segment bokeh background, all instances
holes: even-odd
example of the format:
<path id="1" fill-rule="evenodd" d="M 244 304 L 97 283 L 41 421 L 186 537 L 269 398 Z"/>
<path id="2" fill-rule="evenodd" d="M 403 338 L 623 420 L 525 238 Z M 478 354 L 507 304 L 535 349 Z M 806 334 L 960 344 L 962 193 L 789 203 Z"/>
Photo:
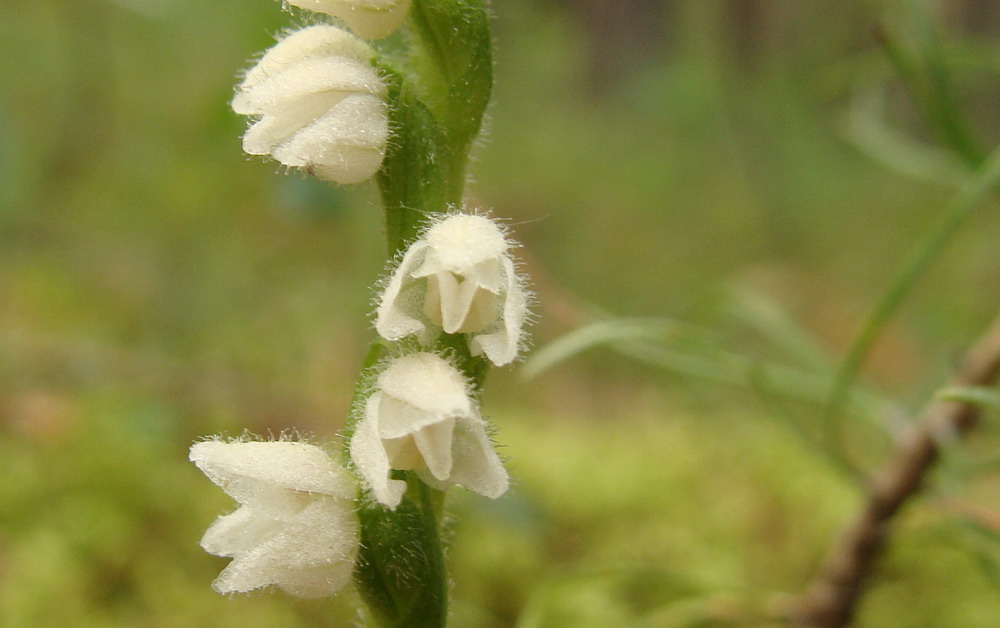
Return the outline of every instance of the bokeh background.
<path id="1" fill-rule="evenodd" d="M 371 285 L 383 272 L 382 220 L 374 187 L 325 185 L 240 153 L 244 122 L 228 109 L 236 74 L 292 20 L 270 0 L 40 0 L 0 3 L 0 587 L 2 626 L 342 626 L 356 619 L 351 592 L 327 601 L 302 602 L 271 591 L 227 600 L 208 586 L 226 561 L 203 553 L 196 544 L 207 524 L 233 505 L 186 460 L 189 444 L 206 434 L 276 433 L 293 428 L 332 440 L 342 423 L 370 329 Z M 918 56 L 933 32 L 971 145 L 986 153 L 1000 138 L 1000 8 L 990 0 L 940 2 L 797 0 L 506 0 L 494 2 L 497 82 L 486 135 L 472 167 L 475 202 L 510 220 L 539 300 L 533 345 L 540 348 L 584 324 L 621 317 L 662 318 L 692 326 L 747 360 L 782 358 L 779 345 L 809 347 L 817 373 L 830 373 L 902 259 L 952 197 L 970 162 L 926 125 L 880 42 L 888 36 Z M 701 370 L 639 361 L 612 347 L 595 347 L 526 379 L 524 365 L 492 372 L 484 401 L 516 484 L 495 503 L 453 490 L 450 528 L 454 627 L 763 626 L 809 580 L 839 527 L 860 502 L 862 491 L 790 425 L 812 427 L 821 408 L 809 400 L 776 404 L 767 392 L 715 380 Z M 859 626 L 995 626 L 1000 613 L 1000 492 L 995 421 L 988 420 L 966 448 L 954 447 L 923 499 L 907 508 L 861 608 Z M 866 388 L 915 414 L 1000 304 L 1000 211 L 993 200 L 979 207 L 920 282 L 879 344 L 863 375 Z M 847 425 L 852 461 L 867 470 L 884 458 L 892 433 Z"/>

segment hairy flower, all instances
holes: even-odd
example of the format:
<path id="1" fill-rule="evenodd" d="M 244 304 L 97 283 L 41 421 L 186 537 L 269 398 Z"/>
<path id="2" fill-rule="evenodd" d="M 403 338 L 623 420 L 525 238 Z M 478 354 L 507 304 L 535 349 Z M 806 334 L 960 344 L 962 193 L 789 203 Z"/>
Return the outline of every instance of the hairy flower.
<path id="1" fill-rule="evenodd" d="M 243 136 L 243 148 L 248 154 L 270 156 L 285 165 L 302 169 L 319 178 L 344 183 L 355 183 L 369 178 L 377 172 L 384 156 L 388 134 L 388 119 L 385 101 L 386 87 L 371 62 L 373 52 L 368 45 L 346 30 L 329 24 L 316 24 L 291 33 L 266 52 L 257 65 L 247 72 L 232 102 L 232 109 L 238 113 L 258 117 Z"/>
<path id="2" fill-rule="evenodd" d="M 234 558 L 212 584 L 219 593 L 242 593 L 273 584 L 297 597 L 312 598 L 331 595 L 349 583 L 358 546 L 358 525 L 353 508 L 354 485 L 347 473 L 335 464 L 321 448 L 301 442 L 285 441 L 209 441 L 196 443 L 190 450 L 190 459 L 215 483 L 241 505 L 235 512 L 218 518 L 208 529 L 200 544 L 208 553 Z"/>
<path id="3" fill-rule="evenodd" d="M 470 214 L 453 214 L 433 223 L 419 239 L 410 246 L 387 282 L 377 309 L 376 329 L 383 338 L 396 341 L 412 334 L 428 345 L 440 332 L 469 334 L 470 353 L 485 356 L 498 366 L 514 361 L 518 353 L 528 312 L 528 296 L 508 251 L 512 246 L 500 228 L 485 216 Z"/>
<path id="4" fill-rule="evenodd" d="M 439 490 L 456 483 L 493 499 L 507 491 L 508 476 L 487 435 L 486 425 L 469 393 L 467 383 L 461 373 L 445 359 L 433 353 L 420 352 L 396 358 L 379 374 L 374 391 L 367 399 L 363 417 L 358 423 L 350 444 L 351 459 L 377 500 L 394 509 L 400 502 L 406 487 L 405 481 L 390 479 L 391 470 L 416 470 L 421 479 Z"/>
<path id="5" fill-rule="evenodd" d="M 285 0 L 288 4 L 316 12 L 320 12 L 340 19 L 353 31 L 359 35 L 368 39 L 377 39 L 387 36 L 399 28 L 405 19 L 411 0 Z"/>

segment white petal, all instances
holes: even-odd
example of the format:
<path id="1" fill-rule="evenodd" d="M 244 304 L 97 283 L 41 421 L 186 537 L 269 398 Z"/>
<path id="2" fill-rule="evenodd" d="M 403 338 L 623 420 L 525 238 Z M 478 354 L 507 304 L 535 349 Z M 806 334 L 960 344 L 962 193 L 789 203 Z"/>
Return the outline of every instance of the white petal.
<path id="1" fill-rule="evenodd" d="M 324 94 L 331 99 L 328 108 L 347 93 L 366 93 L 374 95 L 381 99 L 385 94 L 385 86 L 372 65 L 349 57 L 337 56 L 307 59 L 283 68 L 270 76 L 241 87 L 231 104 L 235 113 L 246 114 L 285 113 L 290 105 L 305 97 Z"/>
<path id="2" fill-rule="evenodd" d="M 465 309 L 462 304 L 457 303 L 457 294 L 460 290 L 459 283 L 451 272 L 443 271 L 427 277 L 426 294 L 424 300 L 423 312 L 431 322 L 442 327 L 446 333 L 454 333 L 464 319 Z"/>
<path id="3" fill-rule="evenodd" d="M 378 414 L 378 434 L 381 439 L 395 439 L 411 435 L 430 425 L 441 422 L 448 418 L 446 414 L 428 412 L 403 402 L 390 395 L 384 394 L 380 398 Z"/>
<path id="4" fill-rule="evenodd" d="M 485 354 L 496 366 L 502 366 L 513 361 L 517 356 L 528 311 L 528 295 L 521 284 L 511 260 L 505 256 L 502 260 L 505 270 L 507 284 L 503 297 L 504 301 L 502 318 L 499 328 L 493 332 L 474 336 L 470 343 L 470 354 L 475 355 Z"/>
<path id="5" fill-rule="evenodd" d="M 383 393 L 413 407 L 434 415 L 444 417 L 464 415 L 471 411 L 471 402 L 468 395 L 467 384 L 463 376 L 453 365 L 443 358 L 427 351 L 397 357 L 378 377 L 378 386 Z"/>
<path id="6" fill-rule="evenodd" d="M 223 571 L 212 586 L 221 593 L 245 592 L 272 584 L 301 597 L 318 597 L 335 593 L 349 581 L 354 558 L 358 546 L 356 521 L 351 510 L 335 498 L 318 497 L 294 519 L 286 524 L 275 534 L 253 549 L 236 557 Z"/>
<path id="7" fill-rule="evenodd" d="M 190 458 L 209 478 L 241 503 L 252 503 L 257 489 L 270 487 L 338 496 L 348 498 L 353 497 L 353 484 L 346 472 L 336 465 L 321 448 L 304 443 L 289 441 L 267 441 L 227 442 L 213 440 L 197 443 L 191 447 Z"/>
<path id="8" fill-rule="evenodd" d="M 354 568 L 354 562 L 350 560 L 344 560 L 328 566 L 309 568 L 297 568 L 277 571 L 280 575 L 276 584 L 288 594 L 305 599 L 313 599 L 333 595 L 346 586 L 350 584 Z"/>
<path id="9" fill-rule="evenodd" d="M 401 470 L 415 470 L 427 468 L 427 467 L 412 435 L 409 435 L 399 438 L 382 439 L 381 442 L 384 450 L 389 460 L 389 464 L 392 469 Z"/>
<path id="10" fill-rule="evenodd" d="M 389 460 L 378 433 L 378 415 L 382 393 L 376 392 L 366 401 L 365 417 L 358 422 L 350 443 L 350 456 L 357 469 L 371 490 L 376 500 L 392 509 L 399 505 L 407 484 L 403 481 L 390 479 L 390 467 Z"/>
<path id="11" fill-rule="evenodd" d="M 450 477 L 453 465 L 452 442 L 455 420 L 449 419 L 440 423 L 430 425 L 414 434 L 414 439 L 428 470 L 439 480 L 444 480 Z"/>
<path id="12" fill-rule="evenodd" d="M 380 150 L 348 146 L 344 146 L 330 152 L 323 157 L 323 161 L 317 161 L 303 166 L 306 171 L 319 179 L 344 184 L 358 183 L 367 180 L 376 174 L 381 166 L 384 155 Z"/>
<path id="13" fill-rule="evenodd" d="M 503 260 L 509 258 L 505 253 L 494 258 L 484 260 L 465 273 L 465 276 L 476 283 L 480 287 L 496 294 L 500 293 L 504 287 L 505 275 Z"/>
<path id="14" fill-rule="evenodd" d="M 289 4 L 314 11 L 325 12 L 328 10 L 337 10 L 342 7 L 351 8 L 357 10 L 367 10 L 384 11 L 393 9 L 400 5 L 405 3 L 404 0 L 289 0 Z"/>
<path id="15" fill-rule="evenodd" d="M 214 555 L 232 557 L 248 551 L 276 533 L 284 523 L 268 517 L 245 506 L 241 506 L 238 510 L 228 515 L 220 517 L 207 529 L 200 542 L 201 547 L 207 552 Z"/>
<path id="16" fill-rule="evenodd" d="M 278 115 L 265 115 L 248 129 L 243 138 L 243 150 L 249 154 L 256 155 L 269 155 L 280 144 L 292 135 L 327 114 L 335 104 L 344 98 L 347 94 L 339 93 L 334 95 L 322 94 L 307 96 L 294 103 L 289 103 L 288 107 Z"/>
<path id="17" fill-rule="evenodd" d="M 508 249 L 508 243 L 503 233 L 495 223 L 486 217 L 473 214 L 453 214 L 434 224 L 424 236 L 433 252 L 415 276 L 424 276 L 446 270 L 461 275 L 465 275 L 479 264 L 485 261 L 499 258 Z"/>
<path id="18" fill-rule="evenodd" d="M 370 94 L 351 94 L 339 102 L 323 117 L 294 134 L 286 141 L 275 147 L 271 153 L 274 158 L 285 165 L 304 168 L 317 176 L 342 183 L 358 182 L 374 176 L 381 164 L 383 151 L 388 135 L 388 124 L 384 103 Z"/>
<path id="19" fill-rule="evenodd" d="M 380 99 L 369 94 L 349 94 L 334 104 L 324 115 L 305 127 L 279 148 L 290 153 L 302 155 L 302 159 L 309 159 L 322 162 L 331 146 L 346 145 L 380 150 L 385 145 L 388 135 L 388 121 L 385 105 Z"/>
<path id="20" fill-rule="evenodd" d="M 481 331 L 495 324 L 499 315 L 497 295 L 480 287 L 473 278 L 463 277 L 461 283 L 449 270 L 427 277 L 427 293 L 425 297 L 423 310 L 428 319 L 441 326 L 446 333 L 471 333 Z"/>
<path id="21" fill-rule="evenodd" d="M 462 325 L 456 330 L 461 333 L 473 333 L 482 331 L 494 325 L 500 315 L 499 299 L 498 295 L 490 291 L 477 287 L 470 297 L 469 304 Z"/>
<path id="22" fill-rule="evenodd" d="M 428 248 L 426 242 L 419 240 L 408 248 L 398 266 L 393 272 L 381 296 L 377 310 L 375 327 L 379 335 L 388 340 L 395 341 L 410 335 L 418 335 L 422 342 L 428 343 L 432 338 L 425 338 L 426 326 L 419 318 L 425 285 L 423 281 L 413 281 L 411 274 L 422 261 Z"/>
<path id="23" fill-rule="evenodd" d="M 452 449 L 453 465 L 449 480 L 487 497 L 496 498 L 505 493 L 509 485 L 508 475 L 499 457 L 496 453 L 486 433 L 483 421 L 477 417 L 457 421 L 454 432 Z"/>
<path id="24" fill-rule="evenodd" d="M 298 30 L 280 40 L 276 45 L 269 49 L 261 59 L 246 75 L 239 88 L 241 91 L 249 88 L 292 65 L 307 59 L 336 56 L 344 56 L 370 63 L 373 53 L 369 45 L 348 31 L 337 26 L 326 24 L 316 24 Z"/>
<path id="25" fill-rule="evenodd" d="M 405 20 L 406 14 L 411 0 L 288 0 L 289 4 L 310 10 L 327 14 L 340 19 L 357 34 L 368 39 L 377 39 L 387 36 L 399 28 Z"/>

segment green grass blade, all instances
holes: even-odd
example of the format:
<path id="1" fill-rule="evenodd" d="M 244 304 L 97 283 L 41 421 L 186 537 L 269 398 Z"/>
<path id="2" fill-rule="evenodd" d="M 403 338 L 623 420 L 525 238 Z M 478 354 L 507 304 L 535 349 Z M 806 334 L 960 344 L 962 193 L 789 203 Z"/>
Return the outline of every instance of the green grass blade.
<path id="1" fill-rule="evenodd" d="M 916 283 L 974 208 L 1000 183 L 1000 148 L 996 148 L 974 177 L 962 188 L 945 209 L 939 219 L 911 251 L 892 280 L 882 298 L 864 322 L 837 374 L 829 398 L 824 415 L 828 438 L 832 443 L 840 440 L 840 415 L 849 392 L 874 344 L 889 321 L 912 290 Z"/>
<path id="2" fill-rule="evenodd" d="M 959 402 L 996 409 L 1000 409 L 1000 392 L 994 389 L 983 387 L 950 387 L 939 390 L 935 395 L 935 397 L 942 400 Z"/>

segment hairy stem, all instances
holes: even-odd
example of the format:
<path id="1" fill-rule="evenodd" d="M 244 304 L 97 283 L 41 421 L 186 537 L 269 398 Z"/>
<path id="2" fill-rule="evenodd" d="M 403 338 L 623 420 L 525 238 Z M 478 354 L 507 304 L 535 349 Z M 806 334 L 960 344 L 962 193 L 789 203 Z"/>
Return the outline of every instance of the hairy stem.
<path id="1" fill-rule="evenodd" d="M 864 584 L 886 542 L 892 519 L 909 498 L 919 491 L 927 474 L 939 456 L 942 442 L 961 435 L 976 422 L 977 407 L 971 403 L 953 400 L 936 400 L 927 408 L 921 420 L 871 482 L 867 501 L 858 516 L 843 531 L 816 577 L 793 609 L 792 618 L 796 625 L 809 628 L 834 628 L 848 625 L 851 621 Z M 1000 374 L 1000 314 L 990 328 L 969 351 L 950 385 L 960 387 L 992 385 Z"/>

